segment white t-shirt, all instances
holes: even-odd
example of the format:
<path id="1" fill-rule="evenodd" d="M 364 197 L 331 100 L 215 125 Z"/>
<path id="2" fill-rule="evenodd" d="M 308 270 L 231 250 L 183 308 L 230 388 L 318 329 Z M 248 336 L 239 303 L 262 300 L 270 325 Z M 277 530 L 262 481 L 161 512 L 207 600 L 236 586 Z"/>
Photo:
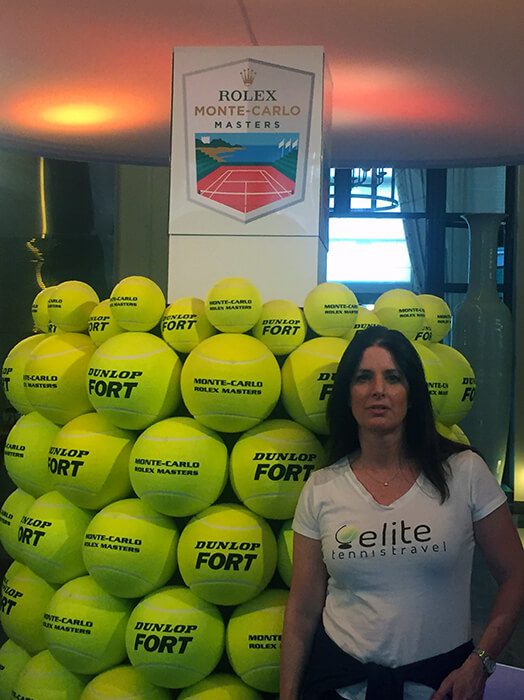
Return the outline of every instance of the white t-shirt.
<path id="1" fill-rule="evenodd" d="M 446 652 L 471 639 L 470 612 L 470 581 L 474 545 L 473 522 L 482 519 L 505 502 L 506 497 L 485 463 L 478 455 L 468 450 L 449 457 L 451 476 L 448 481 L 450 496 L 442 505 L 434 487 L 421 475 L 407 493 L 388 506 L 377 503 L 356 478 L 346 458 L 311 475 L 301 494 L 293 522 L 293 531 L 320 541 L 328 575 L 327 595 L 323 615 L 326 633 L 345 651 L 363 662 L 371 661 L 390 667 L 400 666 Z"/>

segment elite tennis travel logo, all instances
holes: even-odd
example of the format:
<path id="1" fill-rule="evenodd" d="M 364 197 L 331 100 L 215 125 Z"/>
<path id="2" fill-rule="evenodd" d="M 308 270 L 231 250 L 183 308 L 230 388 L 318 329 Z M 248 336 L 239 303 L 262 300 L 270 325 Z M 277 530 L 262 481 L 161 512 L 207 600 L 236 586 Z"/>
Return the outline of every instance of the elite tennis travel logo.
<path id="1" fill-rule="evenodd" d="M 371 529 L 360 532 L 353 524 L 345 524 L 336 530 L 334 537 L 338 546 L 332 549 L 331 559 L 360 559 L 391 556 L 404 556 L 447 552 L 446 540 L 435 542 L 432 533 L 431 527 L 425 523 L 419 523 L 413 526 L 403 519 L 399 521 L 384 522 L 378 529 Z"/>

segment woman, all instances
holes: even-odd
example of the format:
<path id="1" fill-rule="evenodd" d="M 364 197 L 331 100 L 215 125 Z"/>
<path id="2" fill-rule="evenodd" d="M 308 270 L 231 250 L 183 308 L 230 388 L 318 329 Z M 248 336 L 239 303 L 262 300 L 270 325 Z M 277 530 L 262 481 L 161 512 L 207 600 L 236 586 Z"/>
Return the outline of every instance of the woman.
<path id="1" fill-rule="evenodd" d="M 358 333 L 340 361 L 328 409 L 332 465 L 313 474 L 305 485 L 294 518 L 293 578 L 285 617 L 282 647 L 280 700 L 331 698 L 357 700 L 444 700 L 481 700 L 489 670 L 511 635 L 524 599 L 524 555 L 502 491 L 482 459 L 472 450 L 441 437 L 436 430 L 422 365 L 413 346 L 401 333 L 378 326 Z M 475 650 L 470 638 L 470 579 L 474 544 L 478 543 L 499 586 L 490 618 Z"/>

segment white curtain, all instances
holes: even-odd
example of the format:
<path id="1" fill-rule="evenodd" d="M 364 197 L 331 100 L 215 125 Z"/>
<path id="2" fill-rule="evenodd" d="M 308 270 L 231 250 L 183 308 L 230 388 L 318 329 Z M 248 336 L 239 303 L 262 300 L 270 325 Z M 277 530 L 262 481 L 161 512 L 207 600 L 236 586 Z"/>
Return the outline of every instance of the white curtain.
<path id="1" fill-rule="evenodd" d="M 447 170 L 447 211 L 457 213 L 496 213 L 505 211 L 505 167 L 480 167 L 478 168 L 456 168 Z M 412 269 L 412 284 L 414 293 L 424 293 L 426 289 L 425 271 L 426 267 L 426 221 L 422 219 L 404 220 L 404 228 Z M 422 169 L 396 169 L 395 174 L 401 212 L 405 213 L 422 212 L 426 211 L 426 171 Z M 460 230 L 446 241 L 446 278 L 453 281 L 466 279 L 467 271 L 468 245 L 466 232 Z"/>
<path id="2" fill-rule="evenodd" d="M 425 292 L 426 248 L 425 242 L 426 234 L 426 220 L 422 219 L 404 219 L 404 229 L 412 270 L 412 288 L 415 293 L 421 293 Z M 422 169 L 395 169 L 395 175 L 401 213 L 426 212 L 426 171 Z"/>

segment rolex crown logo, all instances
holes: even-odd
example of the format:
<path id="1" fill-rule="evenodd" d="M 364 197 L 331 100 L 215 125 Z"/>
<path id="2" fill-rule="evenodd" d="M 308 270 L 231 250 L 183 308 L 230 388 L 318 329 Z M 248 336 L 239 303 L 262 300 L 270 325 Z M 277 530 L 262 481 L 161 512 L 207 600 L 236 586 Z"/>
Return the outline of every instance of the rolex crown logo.
<path id="1" fill-rule="evenodd" d="M 245 86 L 248 87 L 252 85 L 254 81 L 256 74 L 257 73 L 250 68 L 246 68 L 241 71 L 240 72 L 241 77 Z"/>

